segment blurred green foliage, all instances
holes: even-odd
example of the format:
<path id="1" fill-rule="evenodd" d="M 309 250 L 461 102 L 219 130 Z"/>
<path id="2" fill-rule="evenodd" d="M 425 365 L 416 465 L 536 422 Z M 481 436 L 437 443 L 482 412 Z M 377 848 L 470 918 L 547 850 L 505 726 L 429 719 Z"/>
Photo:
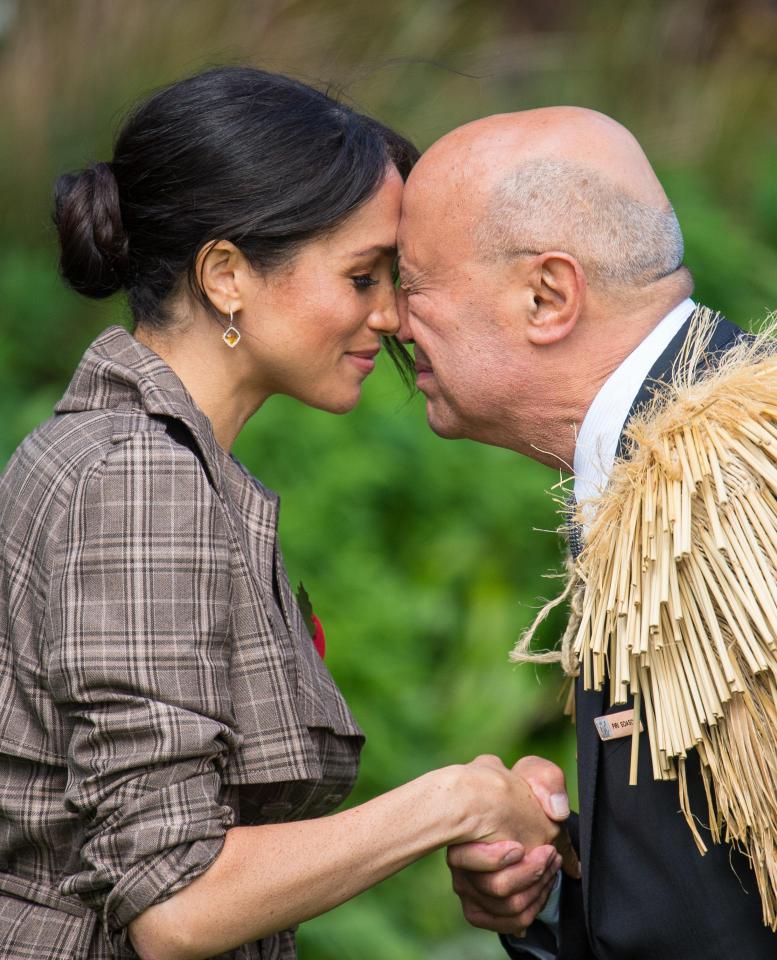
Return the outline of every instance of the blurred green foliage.
<path id="1" fill-rule="evenodd" d="M 108 155 L 112 136 L 127 106 L 150 89 L 213 63 L 250 62 L 343 88 L 358 104 L 425 146 L 449 128 L 483 114 L 553 103 L 571 103 L 603 109 L 632 128 L 654 161 L 680 217 L 699 298 L 746 326 L 777 306 L 777 87 L 775 83 L 777 13 L 772 0 L 594 0 L 582 5 L 569 0 L 401 0 L 371 8 L 354 0 L 171 0 L 0 2 L 0 82 L 5 93 L 0 136 L 0 460 L 4 461 L 24 434 L 49 414 L 87 343 L 106 323 L 127 321 L 122 302 L 92 303 L 68 292 L 56 277 L 56 252 L 49 223 L 50 185 L 56 173 Z M 560 717 L 558 672 L 509 667 L 506 657 L 512 642 L 556 584 L 542 575 L 562 564 L 554 503 L 547 491 L 558 479 L 551 471 L 499 449 L 439 440 L 425 426 L 421 397 L 409 398 L 385 362 L 366 385 L 362 404 L 340 419 L 274 397 L 247 426 L 236 452 L 262 480 L 283 494 L 282 536 L 292 580 L 303 578 L 328 635 L 328 662 L 369 737 L 354 803 L 431 768 L 491 751 L 510 763 L 526 752 L 543 753 L 565 766 L 574 792 L 574 750 L 570 728 Z M 452 893 L 440 853 L 341 908 L 302 927 L 302 954 L 314 960 L 485 960 L 502 955 L 494 936 L 466 928 Z M 548 620 L 543 637 L 552 645 L 562 625 L 561 614 Z"/>

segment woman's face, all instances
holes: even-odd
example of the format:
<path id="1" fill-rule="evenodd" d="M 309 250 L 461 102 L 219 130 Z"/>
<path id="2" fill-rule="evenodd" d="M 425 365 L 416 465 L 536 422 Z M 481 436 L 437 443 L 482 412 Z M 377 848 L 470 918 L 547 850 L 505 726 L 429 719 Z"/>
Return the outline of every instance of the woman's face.
<path id="1" fill-rule="evenodd" d="M 304 245 L 290 264 L 264 275 L 257 275 L 236 321 L 242 335 L 238 350 L 251 351 L 258 380 L 256 385 L 267 396 L 276 393 L 290 395 L 311 406 L 333 412 L 347 412 L 358 402 L 363 381 L 374 367 L 381 336 L 396 333 L 398 324 L 392 273 L 403 183 L 399 172 L 392 166 L 379 190 L 335 230 Z"/>

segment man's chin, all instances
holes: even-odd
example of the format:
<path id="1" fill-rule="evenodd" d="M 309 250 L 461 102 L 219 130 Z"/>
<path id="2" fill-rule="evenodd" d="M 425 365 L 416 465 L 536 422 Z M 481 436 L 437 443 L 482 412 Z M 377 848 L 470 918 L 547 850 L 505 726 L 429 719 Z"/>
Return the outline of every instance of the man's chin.
<path id="1" fill-rule="evenodd" d="M 426 411 L 428 425 L 433 432 L 440 437 L 446 439 L 461 439 L 464 435 L 461 428 L 452 412 L 447 409 L 440 410 L 439 405 L 427 398 Z"/>

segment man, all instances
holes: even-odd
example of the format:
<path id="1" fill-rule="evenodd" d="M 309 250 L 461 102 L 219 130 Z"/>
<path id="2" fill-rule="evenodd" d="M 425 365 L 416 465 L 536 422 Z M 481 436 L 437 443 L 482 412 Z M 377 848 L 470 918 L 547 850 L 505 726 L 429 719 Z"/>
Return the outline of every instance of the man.
<path id="1" fill-rule="evenodd" d="M 402 339 L 414 343 L 418 388 L 425 394 L 428 423 L 443 438 L 469 438 L 510 449 L 575 474 L 574 493 L 581 503 L 606 489 L 626 421 L 651 395 L 655 380 L 668 379 L 696 311 L 679 226 L 664 191 L 636 140 L 614 120 L 586 109 L 559 107 L 491 117 L 466 125 L 441 138 L 422 158 L 407 181 L 398 241 L 403 305 Z M 583 877 L 548 883 L 559 862 L 509 844 L 471 845 L 448 851 L 456 889 L 470 923 L 500 932 L 510 956 L 590 960 L 686 960 L 740 957 L 750 960 L 777 956 L 777 937 L 762 924 L 761 903 L 747 860 L 721 842 L 701 857 L 679 805 L 677 783 L 654 779 L 647 736 L 639 737 L 632 767 L 628 738 L 601 742 L 593 720 L 631 705 L 606 706 L 604 690 L 587 690 L 577 681 L 578 768 L 580 787 L 579 848 Z M 526 773 L 550 817 L 564 816 L 564 777 L 553 764 L 533 758 Z M 690 808 L 704 817 L 708 807 L 694 750 L 682 767 Z M 718 318 L 712 333 L 711 352 L 729 349 L 742 335 L 737 328 Z M 629 786 L 630 773 L 638 772 L 637 786 Z"/>

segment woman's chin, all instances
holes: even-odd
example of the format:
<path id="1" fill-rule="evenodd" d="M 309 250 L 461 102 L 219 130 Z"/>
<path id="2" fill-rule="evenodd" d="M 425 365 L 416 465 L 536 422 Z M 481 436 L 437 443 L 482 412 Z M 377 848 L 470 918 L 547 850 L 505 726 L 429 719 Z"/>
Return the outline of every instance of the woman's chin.
<path id="1" fill-rule="evenodd" d="M 329 413 L 341 415 L 349 412 L 353 410 L 359 402 L 361 395 L 361 384 L 355 388 L 349 391 L 341 391 L 336 394 L 330 395 L 314 402 L 307 401 L 308 405 Z"/>

